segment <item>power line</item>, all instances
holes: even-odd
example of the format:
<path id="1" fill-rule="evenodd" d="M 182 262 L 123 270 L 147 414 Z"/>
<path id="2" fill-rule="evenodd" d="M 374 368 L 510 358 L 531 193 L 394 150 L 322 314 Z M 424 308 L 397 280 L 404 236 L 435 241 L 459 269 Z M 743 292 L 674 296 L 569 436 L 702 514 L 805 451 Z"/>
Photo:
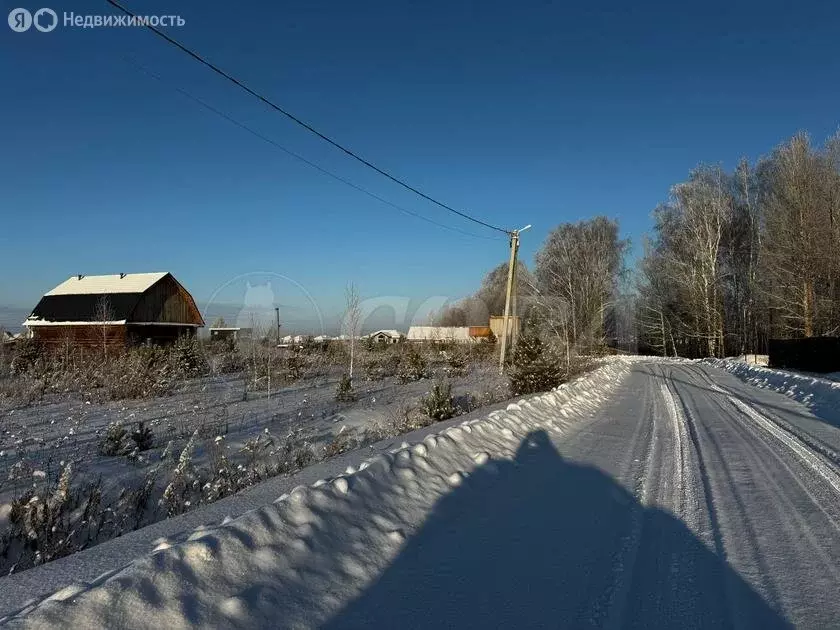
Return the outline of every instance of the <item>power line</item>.
<path id="1" fill-rule="evenodd" d="M 499 227 L 471 216 L 435 199 L 382 169 L 318 130 L 304 121 L 257 92 L 200 55 L 179 42 L 145 20 L 143 24 L 150 30 L 194 59 L 283 115 L 297 124 L 366 166 L 421 197 L 459 216 L 482 226 L 504 233 L 509 234 L 510 230 Z M 138 16 L 115 0 L 105 0 L 111 5 L 132 18 L 137 18 Z"/>
<path id="2" fill-rule="evenodd" d="M 167 81 L 159 75 L 134 59 L 126 55 L 121 55 L 122 59 L 148 76 L 169 87 L 204 108 L 254 136 L 313 168 L 325 175 L 350 187 L 380 202 L 401 212 L 445 229 L 478 239 L 495 240 L 501 240 L 496 237 L 478 235 L 462 229 L 444 224 L 396 204 L 356 184 L 349 180 L 326 169 L 239 121 L 205 101 L 185 90 Z"/>

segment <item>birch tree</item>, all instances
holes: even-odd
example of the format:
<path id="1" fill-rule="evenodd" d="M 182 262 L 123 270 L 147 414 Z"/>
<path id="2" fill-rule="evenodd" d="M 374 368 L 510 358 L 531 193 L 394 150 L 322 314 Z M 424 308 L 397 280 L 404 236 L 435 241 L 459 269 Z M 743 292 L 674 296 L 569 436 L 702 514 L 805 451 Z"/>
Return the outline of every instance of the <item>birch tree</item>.
<path id="1" fill-rule="evenodd" d="M 807 134 L 799 134 L 777 148 L 762 165 L 765 177 L 766 236 L 762 252 L 771 307 L 776 317 L 776 330 L 785 336 L 813 336 L 837 331 L 837 294 L 838 262 L 837 210 L 840 198 L 840 179 L 831 144 L 826 152 L 815 151 Z"/>
<path id="2" fill-rule="evenodd" d="M 567 344 L 573 346 L 593 347 L 603 344 L 605 313 L 611 302 L 619 276 L 623 269 L 623 259 L 629 243 L 619 238 L 618 223 L 604 217 L 597 217 L 591 220 L 560 225 L 551 232 L 536 257 L 535 271 L 536 299 L 543 306 L 548 326 L 557 332 L 562 330 Z"/>
<path id="3" fill-rule="evenodd" d="M 345 290 L 345 312 L 343 318 L 343 326 L 344 332 L 349 338 L 350 357 L 349 364 L 349 379 L 353 379 L 356 346 L 356 342 L 360 331 L 362 311 L 361 306 L 361 298 L 358 289 L 354 283 L 349 282 Z"/>
<path id="4" fill-rule="evenodd" d="M 95 318 L 98 324 L 98 336 L 103 352 L 103 357 L 106 361 L 108 357 L 108 345 L 111 337 L 110 333 L 112 326 L 113 316 L 113 312 L 110 299 L 108 295 L 102 295 L 97 299 L 95 311 Z"/>

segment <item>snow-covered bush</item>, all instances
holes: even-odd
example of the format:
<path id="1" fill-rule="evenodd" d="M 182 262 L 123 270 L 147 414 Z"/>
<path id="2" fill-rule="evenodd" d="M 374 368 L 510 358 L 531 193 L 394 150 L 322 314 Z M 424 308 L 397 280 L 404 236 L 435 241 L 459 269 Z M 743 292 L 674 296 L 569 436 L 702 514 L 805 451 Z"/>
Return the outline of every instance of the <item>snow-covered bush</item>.
<path id="1" fill-rule="evenodd" d="M 342 431 L 330 442 L 325 446 L 325 457 L 330 458 L 350 450 L 352 450 L 358 446 L 357 441 L 350 435 L 350 431 Z"/>
<path id="2" fill-rule="evenodd" d="M 14 353 L 11 362 L 11 372 L 14 374 L 22 374 L 33 371 L 43 363 L 45 359 L 45 351 L 43 345 L 36 340 L 26 338 L 20 340 L 15 344 Z"/>
<path id="3" fill-rule="evenodd" d="M 379 380 L 396 375 L 399 369 L 400 363 L 400 356 L 397 350 L 392 350 L 393 344 L 375 344 L 385 347 L 384 351 L 377 348 L 363 357 L 362 362 L 364 374 L 366 379 L 372 381 Z"/>
<path id="4" fill-rule="evenodd" d="M 204 352 L 196 338 L 187 336 L 180 336 L 172 348 L 169 358 L 180 377 L 192 377 L 207 373 L 209 365 Z"/>
<path id="5" fill-rule="evenodd" d="M 126 454 L 127 446 L 126 441 L 127 431 L 119 421 L 113 421 L 107 427 L 105 433 L 99 444 L 99 454 L 106 456 L 113 456 Z"/>
<path id="6" fill-rule="evenodd" d="M 153 447 L 154 437 L 152 430 L 140 420 L 136 429 L 131 434 L 131 438 L 137 450 L 142 452 L 150 449 Z"/>
<path id="7" fill-rule="evenodd" d="M 303 444 L 294 451 L 293 460 L 298 469 L 304 468 L 314 462 L 316 458 L 312 450 L 308 444 Z"/>
<path id="8" fill-rule="evenodd" d="M 439 421 L 449 419 L 456 415 L 457 411 L 453 401 L 450 383 L 435 383 L 428 394 L 420 400 L 420 406 L 423 412 L 431 419 L 435 421 Z"/>
<path id="9" fill-rule="evenodd" d="M 447 363 L 445 370 L 448 377 L 460 377 L 466 375 L 469 362 L 467 352 L 462 349 L 456 347 L 443 353 Z"/>
<path id="10" fill-rule="evenodd" d="M 398 367 L 397 376 L 400 382 L 404 383 L 421 380 L 429 375 L 427 362 L 425 358 L 416 348 L 410 348 L 402 356 Z"/>
<path id="11" fill-rule="evenodd" d="M 335 399 L 339 402 L 352 402 L 357 399 L 353 389 L 352 382 L 349 376 L 345 374 L 343 374 L 340 379 L 336 392 Z"/>

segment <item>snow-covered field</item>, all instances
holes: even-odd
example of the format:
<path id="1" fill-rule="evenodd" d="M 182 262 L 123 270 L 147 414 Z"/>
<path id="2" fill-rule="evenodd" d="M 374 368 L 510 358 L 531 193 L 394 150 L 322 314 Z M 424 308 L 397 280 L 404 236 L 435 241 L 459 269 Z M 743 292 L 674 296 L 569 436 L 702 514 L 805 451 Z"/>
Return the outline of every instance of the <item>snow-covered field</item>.
<path id="1" fill-rule="evenodd" d="M 148 399 L 100 402 L 76 395 L 66 395 L 32 406 L 0 408 L 0 574 L 27 569 L 31 566 L 123 534 L 153 522 L 215 500 L 275 474 L 286 474 L 332 454 L 327 449 L 339 434 L 348 438 L 342 449 L 366 439 L 366 430 L 389 424 L 430 390 L 433 378 L 401 384 L 394 376 L 375 381 L 357 380 L 355 402 L 335 401 L 339 371 L 271 391 L 246 391 L 242 375 L 196 378 L 181 385 L 173 395 Z M 507 399 L 507 386 L 494 367 L 476 362 L 463 374 L 449 376 L 456 402 L 468 409 Z M 117 421 L 130 430 L 140 422 L 153 431 L 153 448 L 131 455 L 103 455 L 99 449 L 108 424 Z M 74 493 L 60 505 L 65 514 L 42 520 L 55 534 L 19 518 L 11 525 L 12 500 L 58 503 L 55 499 L 64 469 Z M 198 472 L 193 479 L 201 484 L 194 490 L 188 489 L 175 508 L 158 505 L 179 463 L 178 455 L 196 431 L 190 466 Z M 24 529 L 54 552 L 46 557 L 33 555 L 24 545 Z M 224 487 L 219 485 L 219 461 L 224 457 Z M 31 502 L 26 510 L 34 514 Z"/>
<path id="2" fill-rule="evenodd" d="M 215 528 L 196 530 L 185 543 L 162 543 L 154 553 L 92 583 L 68 586 L 41 603 L 32 605 L 6 622 L 37 627 L 279 627 L 312 627 L 323 623 L 370 584 L 398 554 L 404 542 L 424 523 L 437 503 L 478 474 L 491 475 L 501 465 L 508 465 L 522 452 L 563 435 L 570 425 L 592 414 L 627 375 L 634 359 L 614 358 L 587 375 L 549 392 L 513 403 L 505 409 L 425 437 L 422 442 L 379 455 L 344 474 L 296 489 L 272 503 Z"/>

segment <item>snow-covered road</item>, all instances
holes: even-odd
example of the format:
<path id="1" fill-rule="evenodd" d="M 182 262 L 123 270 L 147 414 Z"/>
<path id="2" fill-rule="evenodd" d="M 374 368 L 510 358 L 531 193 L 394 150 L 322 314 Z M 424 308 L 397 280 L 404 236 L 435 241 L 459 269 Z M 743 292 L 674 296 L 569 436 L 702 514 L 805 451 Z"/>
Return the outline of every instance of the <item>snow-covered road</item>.
<path id="1" fill-rule="evenodd" d="M 162 549 L 93 584 L 69 589 L 7 621 L 37 627 L 275 627 L 380 628 L 494 627 L 713 628 L 837 627 L 840 611 L 840 429 L 813 416 L 804 405 L 776 392 L 759 389 L 716 367 L 697 362 L 620 359 L 558 390 L 427 437 L 417 444 L 373 459 L 363 469 L 305 488 L 218 528 L 196 532 L 189 542 Z"/>

